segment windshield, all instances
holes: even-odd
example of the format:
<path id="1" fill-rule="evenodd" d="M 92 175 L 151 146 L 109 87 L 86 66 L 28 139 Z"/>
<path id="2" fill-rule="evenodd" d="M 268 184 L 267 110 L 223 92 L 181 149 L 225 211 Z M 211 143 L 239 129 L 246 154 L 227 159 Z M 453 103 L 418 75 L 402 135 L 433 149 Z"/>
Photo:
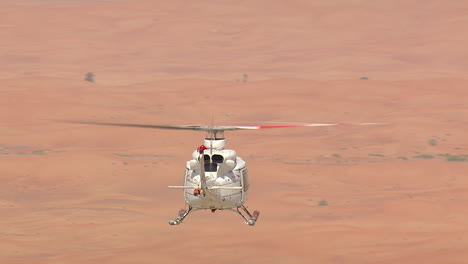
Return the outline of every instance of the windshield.
<path id="1" fill-rule="evenodd" d="M 216 172 L 217 170 L 217 163 L 211 162 L 207 162 L 203 165 L 205 166 L 205 171 L 208 172 Z"/>

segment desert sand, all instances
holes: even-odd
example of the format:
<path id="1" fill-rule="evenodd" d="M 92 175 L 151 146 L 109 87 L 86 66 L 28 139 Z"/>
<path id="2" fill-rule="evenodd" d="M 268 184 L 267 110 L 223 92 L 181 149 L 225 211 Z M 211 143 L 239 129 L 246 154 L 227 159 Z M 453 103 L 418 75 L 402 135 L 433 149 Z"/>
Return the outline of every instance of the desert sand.
<path id="1" fill-rule="evenodd" d="M 0 231 L 0 264 L 41 263 L 53 264 L 116 263 L 393 263 L 466 263 L 468 256 L 468 176 L 468 142 L 466 138 L 468 127 L 468 36 L 467 1 L 288 1 L 152 1 L 2 0 L 0 4 Z M 191 158 L 191 152 L 203 143 L 203 132 L 104 127 L 64 123 L 59 120 L 81 120 L 159 124 L 256 124 L 282 122 L 381 122 L 387 125 L 367 127 L 304 128 L 227 132 L 228 145 L 247 161 L 251 182 L 248 207 L 261 212 L 257 226 L 250 227 L 236 214 L 225 211 L 192 213 L 180 226 L 169 226 L 168 222 L 184 206 L 182 191 L 167 189 L 168 185 L 181 185 L 185 162 Z M 93 83 L 83 80 L 88 72 L 95 74 Z"/>

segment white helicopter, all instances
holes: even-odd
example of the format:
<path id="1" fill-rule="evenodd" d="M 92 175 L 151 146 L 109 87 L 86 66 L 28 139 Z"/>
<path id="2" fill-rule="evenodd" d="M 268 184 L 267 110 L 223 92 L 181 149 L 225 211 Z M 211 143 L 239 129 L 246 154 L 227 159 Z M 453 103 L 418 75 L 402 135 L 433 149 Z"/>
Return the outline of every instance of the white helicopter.
<path id="1" fill-rule="evenodd" d="M 70 123 L 112 126 L 134 127 L 158 129 L 189 130 L 206 131 L 207 134 L 204 140 L 204 144 L 197 148 L 192 154 L 192 159 L 186 162 L 184 185 L 180 186 L 168 186 L 169 188 L 180 189 L 184 190 L 185 203 L 188 205 L 188 210 L 181 209 L 175 219 L 169 221 L 169 225 L 179 225 L 191 212 L 199 210 L 210 210 L 214 213 L 217 210 L 227 210 L 236 212 L 244 219 L 246 224 L 254 226 L 259 218 L 259 211 L 255 211 L 251 214 L 244 205 L 248 197 L 249 183 L 246 162 L 233 150 L 225 149 L 226 141 L 224 137 L 224 131 L 265 129 L 274 128 L 303 127 L 318 127 L 344 125 L 373 125 L 379 123 L 318 123 L 248 126 L 199 126 L 177 125 L 156 125 L 121 123 L 94 122 L 80 121 L 64 121 Z"/>

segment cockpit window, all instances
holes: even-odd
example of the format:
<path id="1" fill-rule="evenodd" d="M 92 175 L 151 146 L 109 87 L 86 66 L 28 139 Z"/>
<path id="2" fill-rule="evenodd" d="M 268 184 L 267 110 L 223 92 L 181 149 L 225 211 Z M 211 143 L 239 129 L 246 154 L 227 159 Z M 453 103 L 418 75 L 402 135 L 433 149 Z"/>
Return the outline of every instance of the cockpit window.
<path id="1" fill-rule="evenodd" d="M 205 172 L 216 172 L 217 170 L 217 163 L 211 162 L 205 162 L 204 167 L 205 165 Z"/>
<path id="2" fill-rule="evenodd" d="M 224 159 L 224 157 L 223 156 L 218 154 L 214 154 L 212 157 L 212 162 L 219 163 L 223 163 Z"/>
<path id="3" fill-rule="evenodd" d="M 224 162 L 224 158 L 223 156 L 219 154 L 215 154 L 210 157 L 210 155 L 206 154 L 203 155 L 203 156 L 205 163 L 210 162 L 218 163 L 222 163 Z"/>

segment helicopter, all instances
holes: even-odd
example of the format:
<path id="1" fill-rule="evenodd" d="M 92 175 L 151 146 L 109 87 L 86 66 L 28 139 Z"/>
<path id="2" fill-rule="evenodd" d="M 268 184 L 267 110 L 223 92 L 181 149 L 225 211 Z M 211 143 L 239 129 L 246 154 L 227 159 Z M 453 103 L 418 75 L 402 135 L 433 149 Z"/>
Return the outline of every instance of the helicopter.
<path id="1" fill-rule="evenodd" d="M 68 123 L 108 126 L 131 127 L 157 129 L 186 130 L 204 131 L 206 134 L 203 144 L 193 151 L 192 155 L 192 159 L 186 162 L 184 178 L 184 185 L 178 186 L 167 186 L 173 189 L 180 189 L 184 190 L 184 200 L 189 209 L 181 209 L 178 213 L 177 217 L 169 221 L 169 225 L 179 225 L 192 212 L 200 210 L 210 210 L 214 213 L 218 210 L 223 210 L 232 211 L 238 213 L 249 226 L 254 226 L 259 218 L 260 212 L 256 210 L 251 214 L 245 205 L 248 197 L 249 187 L 249 180 L 246 162 L 242 158 L 238 156 L 235 150 L 225 149 L 226 143 L 224 131 L 269 129 L 276 128 L 307 127 L 318 127 L 348 125 L 373 125 L 382 123 L 311 123 L 268 125 L 222 126 L 173 125 L 159 125 L 124 123 L 99 122 L 85 121 L 64 121 Z"/>

